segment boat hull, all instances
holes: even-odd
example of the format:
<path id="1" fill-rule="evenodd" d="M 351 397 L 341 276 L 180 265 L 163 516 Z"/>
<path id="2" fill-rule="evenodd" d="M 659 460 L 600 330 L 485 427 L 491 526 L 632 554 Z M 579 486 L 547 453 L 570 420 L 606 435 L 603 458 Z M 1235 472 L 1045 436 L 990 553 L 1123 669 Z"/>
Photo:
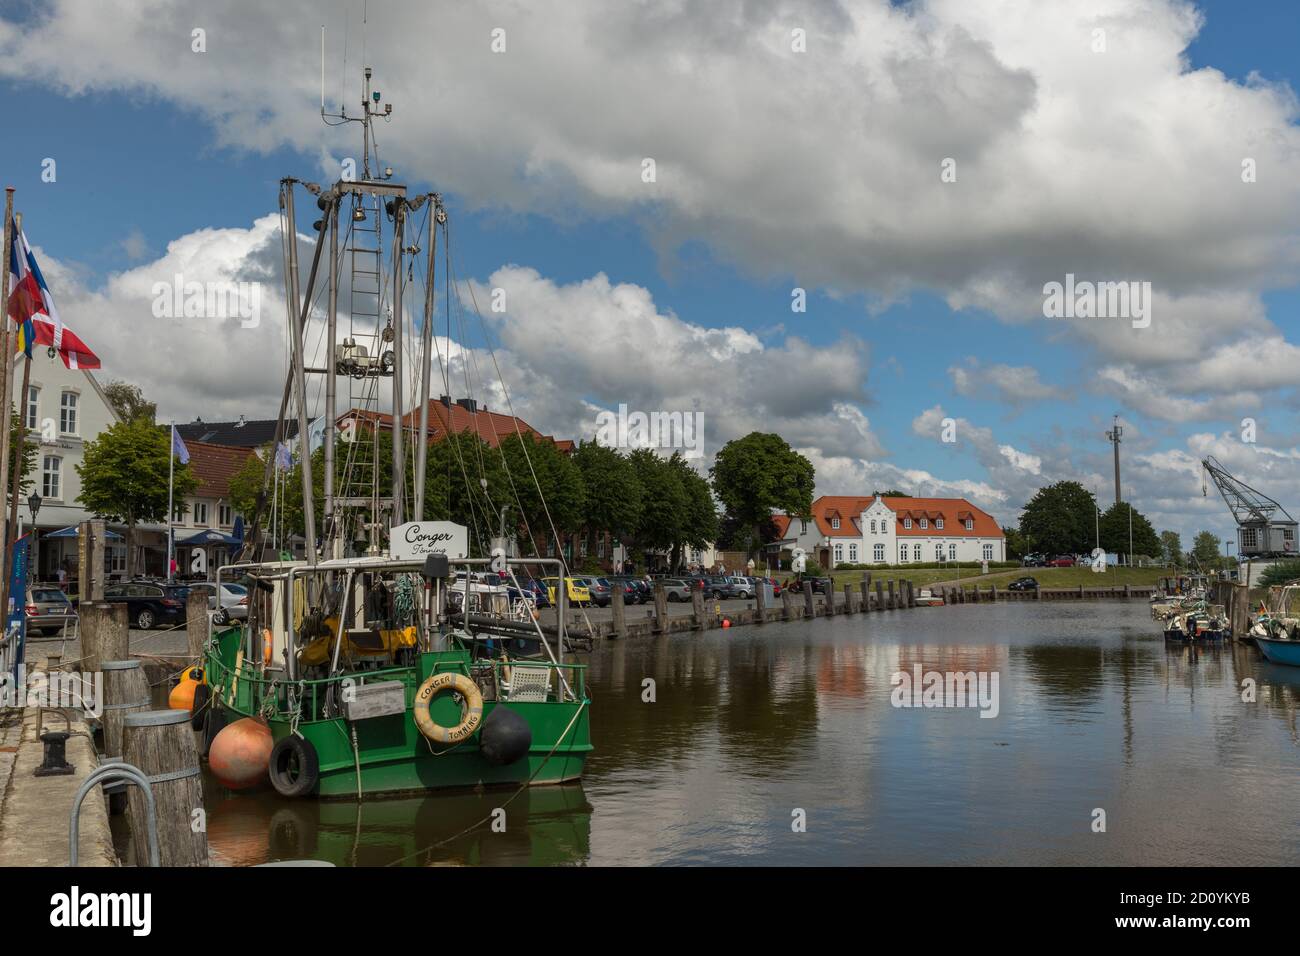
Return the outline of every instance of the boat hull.
<path id="1" fill-rule="evenodd" d="M 1269 662 L 1274 663 L 1300 667 L 1300 641 L 1285 640 L 1255 636 L 1256 645 Z"/>

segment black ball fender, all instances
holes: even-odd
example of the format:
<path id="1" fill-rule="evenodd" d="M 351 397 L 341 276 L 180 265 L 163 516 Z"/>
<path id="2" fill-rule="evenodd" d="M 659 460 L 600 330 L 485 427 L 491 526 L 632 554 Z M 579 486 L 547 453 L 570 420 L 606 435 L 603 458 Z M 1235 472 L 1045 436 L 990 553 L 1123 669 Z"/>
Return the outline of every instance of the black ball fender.
<path id="1" fill-rule="evenodd" d="M 532 740 L 531 728 L 526 720 L 516 712 L 503 705 L 496 705 L 484 720 L 480 734 L 480 749 L 485 759 L 494 766 L 508 766 L 525 757 L 531 748 Z"/>
<path id="2" fill-rule="evenodd" d="M 313 745 L 303 737 L 291 733 L 276 743 L 270 755 L 268 767 L 268 774 L 274 788 L 282 797 L 302 797 L 314 791 L 319 780 L 319 757 Z"/>

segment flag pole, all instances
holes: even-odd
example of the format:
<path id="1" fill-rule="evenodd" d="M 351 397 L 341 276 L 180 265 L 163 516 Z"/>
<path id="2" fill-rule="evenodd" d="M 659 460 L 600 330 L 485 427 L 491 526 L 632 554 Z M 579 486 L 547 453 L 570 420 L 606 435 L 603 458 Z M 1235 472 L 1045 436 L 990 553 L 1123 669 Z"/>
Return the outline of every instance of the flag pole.
<path id="1" fill-rule="evenodd" d="M 0 268 L 0 306 L 5 314 L 0 319 L 2 330 L 0 337 L 0 347 L 4 360 L 0 365 L 0 395 L 4 396 L 4 427 L 0 431 L 0 489 L 6 488 L 8 479 L 10 434 L 12 422 L 11 381 L 14 362 L 11 338 L 11 322 L 8 316 L 8 304 L 10 293 L 10 264 L 12 253 L 13 187 L 6 187 L 5 198 L 3 249 L 3 263 Z M 0 612 L 4 617 L 4 626 L 7 628 L 9 587 L 8 575 L 0 575 Z M 8 540 L 7 511 L 0 506 L 0 540 Z"/>
<path id="2" fill-rule="evenodd" d="M 15 532 L 19 529 L 18 520 L 18 507 L 23 468 L 26 416 L 20 411 L 14 442 L 15 466 L 12 470 L 8 519 L 10 531 Z M 6 541 L 5 560 L 6 581 L 12 576 L 17 538 L 16 534 L 12 539 Z M 31 356 L 24 354 L 22 385 L 20 396 L 25 398 L 29 387 L 30 378 Z M 25 600 L 25 594 L 21 599 Z"/>
<path id="3" fill-rule="evenodd" d="M 175 425 L 173 419 L 171 425 L 171 433 L 169 437 L 169 487 L 167 521 L 168 537 L 167 562 L 167 579 L 170 584 L 173 580 L 174 544 L 174 532 L 173 523 L 174 517 L 173 488 L 175 453 Z"/>

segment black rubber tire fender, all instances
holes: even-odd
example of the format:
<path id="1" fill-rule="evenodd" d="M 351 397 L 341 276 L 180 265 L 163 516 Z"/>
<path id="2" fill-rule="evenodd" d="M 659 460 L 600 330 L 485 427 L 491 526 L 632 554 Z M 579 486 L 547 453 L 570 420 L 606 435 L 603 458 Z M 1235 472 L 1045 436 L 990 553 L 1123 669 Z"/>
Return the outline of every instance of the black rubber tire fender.
<path id="1" fill-rule="evenodd" d="M 319 758 L 314 746 L 304 738 L 292 733 L 278 741 L 271 752 L 268 767 L 268 772 L 271 782 L 277 793 L 285 797 L 303 797 L 313 792 L 319 780 Z M 290 769 L 296 760 L 297 776 L 291 775 Z"/>
<path id="2" fill-rule="evenodd" d="M 196 686 L 193 697 L 191 709 L 191 728 L 198 732 L 204 728 L 212 694 L 209 685 L 200 683 Z"/>

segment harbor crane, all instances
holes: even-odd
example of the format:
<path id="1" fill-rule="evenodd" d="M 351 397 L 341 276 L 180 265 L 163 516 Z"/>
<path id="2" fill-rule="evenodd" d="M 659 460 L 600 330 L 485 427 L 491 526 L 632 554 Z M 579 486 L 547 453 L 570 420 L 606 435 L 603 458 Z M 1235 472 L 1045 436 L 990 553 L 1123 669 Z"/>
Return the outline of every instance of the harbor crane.
<path id="1" fill-rule="evenodd" d="M 1238 537 L 1238 554 L 1241 559 L 1276 557 L 1294 557 L 1296 553 L 1297 522 L 1279 503 L 1234 477 L 1214 457 L 1206 457 L 1201 463 L 1205 472 L 1214 482 L 1232 513 L 1237 525 Z M 1203 496 L 1209 492 L 1203 481 Z"/>

